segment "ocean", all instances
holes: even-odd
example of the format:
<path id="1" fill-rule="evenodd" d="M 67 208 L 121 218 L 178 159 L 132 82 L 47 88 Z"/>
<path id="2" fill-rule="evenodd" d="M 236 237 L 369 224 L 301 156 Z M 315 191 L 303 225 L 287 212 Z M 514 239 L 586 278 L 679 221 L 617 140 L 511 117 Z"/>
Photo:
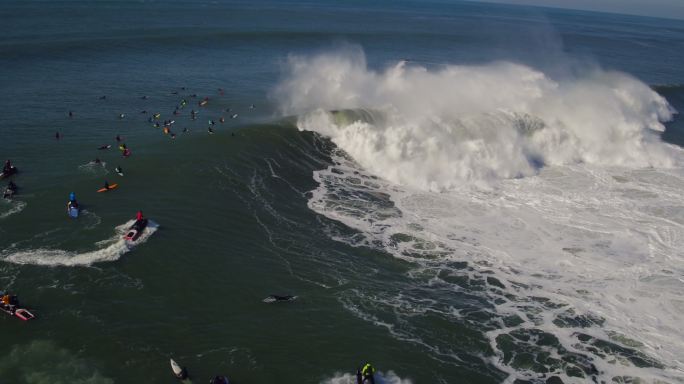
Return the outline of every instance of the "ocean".
<path id="1" fill-rule="evenodd" d="M 236 383 L 355 383 L 356 368 L 371 361 L 379 383 L 684 383 L 684 202 L 684 123 L 677 111 L 684 111 L 684 21 L 589 12 L 456 1 L 23 1 L 9 0 L 0 15 L 0 156 L 18 167 L 16 197 L 0 201 L 0 288 L 13 292 L 37 317 L 27 323 L 3 314 L 0 350 L 0 383 L 173 383 L 169 357 L 188 368 L 191 382 L 201 383 L 220 373 Z M 152 221 L 134 245 L 121 238 L 139 209 Z M 64 210 L 71 191 L 82 205 L 79 218 L 70 219 Z M 270 294 L 298 296 L 294 301 L 264 303 Z M 123 158 L 116 135 L 132 152 Z M 105 181 L 119 188 L 97 194 Z"/>

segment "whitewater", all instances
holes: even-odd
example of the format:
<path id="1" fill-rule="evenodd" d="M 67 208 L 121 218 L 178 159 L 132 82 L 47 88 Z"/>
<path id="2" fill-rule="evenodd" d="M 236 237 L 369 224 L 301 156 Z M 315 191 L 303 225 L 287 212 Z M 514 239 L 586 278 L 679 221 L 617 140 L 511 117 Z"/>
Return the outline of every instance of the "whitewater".
<path id="1" fill-rule="evenodd" d="M 538 69 L 509 61 L 477 65 L 442 65 L 433 69 L 403 60 L 380 71 L 368 68 L 362 49 L 354 47 L 312 56 L 290 56 L 281 82 L 273 93 L 285 115 L 298 115 L 298 129 L 317 132 L 337 145 L 332 166 L 313 173 L 318 186 L 311 194 L 308 208 L 359 231 L 353 235 L 330 233 L 331 237 L 351 245 L 378 248 L 413 265 L 404 278 L 424 287 L 455 295 L 476 295 L 487 301 L 490 318 L 481 325 L 494 354 L 479 356 L 508 374 L 507 380 L 541 380 L 555 375 L 565 382 L 586 383 L 586 377 L 610 381 L 640 378 L 649 381 L 684 382 L 684 334 L 680 325 L 684 312 L 684 222 L 682 149 L 661 141 L 660 134 L 677 111 L 646 84 L 627 74 L 589 66 L 582 73 L 553 78 Z M 450 322 L 465 316 L 458 309 L 439 302 L 445 297 L 425 298 L 416 293 L 369 297 L 357 291 L 340 299 L 345 307 L 360 318 L 378 325 L 397 338 L 424 346 L 435 359 L 460 365 L 454 343 L 410 323 L 412 314 L 431 312 Z M 381 319 L 370 310 L 374 305 L 395 313 L 393 320 Z"/>

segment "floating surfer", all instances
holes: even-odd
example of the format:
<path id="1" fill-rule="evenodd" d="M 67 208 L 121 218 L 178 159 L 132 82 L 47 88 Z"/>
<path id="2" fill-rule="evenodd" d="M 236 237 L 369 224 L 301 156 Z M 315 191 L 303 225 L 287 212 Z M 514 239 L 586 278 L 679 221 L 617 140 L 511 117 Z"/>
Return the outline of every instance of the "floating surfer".
<path id="1" fill-rule="evenodd" d="M 271 303 L 281 301 L 292 301 L 298 298 L 296 297 L 298 296 L 288 295 L 277 295 L 273 294 L 266 297 L 268 298 L 263 299 L 263 302 L 267 303 Z"/>
<path id="2" fill-rule="evenodd" d="M 3 194 L 3 198 L 10 199 L 16 194 L 18 188 L 16 184 L 12 181 L 10 181 L 7 186 Z"/>
<path id="3" fill-rule="evenodd" d="M 208 127 L 208 132 L 210 135 L 215 133 L 214 132 L 212 128 L 210 127 Z"/>
<path id="4" fill-rule="evenodd" d="M 228 384 L 230 383 L 229 380 L 226 376 L 221 375 L 217 375 L 212 378 L 209 383 L 212 384 Z"/>
<path id="5" fill-rule="evenodd" d="M 12 164 L 10 160 L 8 158 L 5 163 L 2 170 L 2 173 L 0 173 L 0 179 L 2 179 L 13 175 L 17 173 L 18 169 L 13 165 Z"/>
<path id="6" fill-rule="evenodd" d="M 107 150 L 111 148 L 111 145 L 103 145 L 97 148 L 99 150 Z"/>
<path id="7" fill-rule="evenodd" d="M 103 188 L 102 188 L 96 191 L 99 192 L 106 192 L 117 188 L 118 186 L 118 184 L 111 184 L 111 185 L 106 181 L 105 180 Z"/>
<path id="8" fill-rule="evenodd" d="M 124 176 L 123 171 L 123 169 L 119 166 L 118 165 L 115 169 L 115 172 L 120 176 Z"/>

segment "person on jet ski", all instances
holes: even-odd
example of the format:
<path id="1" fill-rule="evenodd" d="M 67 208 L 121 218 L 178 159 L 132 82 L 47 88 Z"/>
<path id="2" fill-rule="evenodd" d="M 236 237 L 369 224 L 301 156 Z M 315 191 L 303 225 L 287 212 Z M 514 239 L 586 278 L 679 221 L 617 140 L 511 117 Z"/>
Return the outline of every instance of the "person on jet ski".
<path id="1" fill-rule="evenodd" d="M 75 194 L 74 192 L 71 192 L 69 196 L 69 201 L 67 204 L 67 209 L 69 209 L 73 207 L 76 208 L 78 208 L 78 203 L 76 199 Z"/>
<path id="2" fill-rule="evenodd" d="M 139 210 L 138 212 L 137 210 L 136 217 L 136 222 L 139 222 L 143 220 L 144 219 L 143 214 L 141 210 Z"/>
<path id="3" fill-rule="evenodd" d="M 357 369 L 357 384 L 361 384 L 368 383 L 373 384 L 375 383 L 374 379 L 374 375 L 375 369 L 371 364 L 367 362 L 361 369 Z"/>

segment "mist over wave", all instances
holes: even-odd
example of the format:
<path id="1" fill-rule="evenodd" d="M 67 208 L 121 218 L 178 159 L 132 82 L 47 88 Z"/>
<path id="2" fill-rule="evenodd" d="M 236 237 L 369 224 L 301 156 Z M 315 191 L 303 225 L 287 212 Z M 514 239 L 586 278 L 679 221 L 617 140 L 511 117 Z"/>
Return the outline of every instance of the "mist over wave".
<path id="1" fill-rule="evenodd" d="M 634 167 L 671 167 L 680 163 L 677 148 L 662 142 L 658 134 L 675 112 L 665 99 L 640 81 L 624 73 L 590 69 L 581 77 L 554 79 L 533 68 L 509 62 L 498 62 L 478 66 L 446 65 L 434 71 L 403 61 L 379 73 L 368 68 L 363 50 L 354 47 L 310 57 L 290 57 L 285 77 L 274 91 L 283 113 L 299 115 L 298 128 L 315 131 L 330 138 L 365 168 L 392 182 L 417 188 L 436 191 L 454 188 L 466 181 L 480 182 L 533 175 L 543 166 L 579 163 Z M 369 112 L 365 118 L 337 118 L 338 110 L 364 110 Z"/>

